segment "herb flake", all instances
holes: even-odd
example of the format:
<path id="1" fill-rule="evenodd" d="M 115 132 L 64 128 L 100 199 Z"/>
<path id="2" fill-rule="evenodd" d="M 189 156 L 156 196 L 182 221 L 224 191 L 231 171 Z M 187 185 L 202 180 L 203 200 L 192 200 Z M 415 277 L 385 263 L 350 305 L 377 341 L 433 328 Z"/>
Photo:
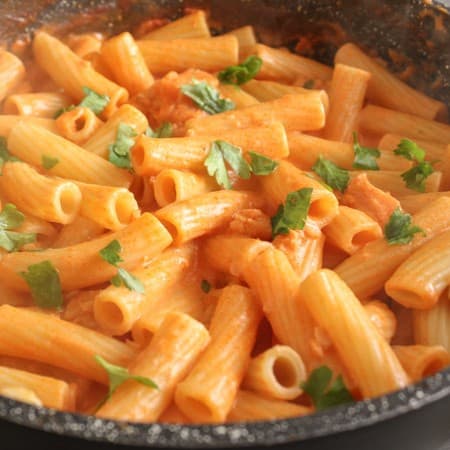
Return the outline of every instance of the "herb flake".
<path id="1" fill-rule="evenodd" d="M 209 114 L 215 114 L 230 110 L 235 109 L 235 104 L 230 100 L 222 98 L 221 99 L 219 91 L 203 81 L 193 80 L 191 84 L 181 85 L 181 92 L 190 98 L 203 110 Z"/>
<path id="2" fill-rule="evenodd" d="M 390 217 L 388 223 L 385 225 L 384 232 L 385 237 L 389 245 L 398 245 L 410 243 L 416 233 L 421 233 L 425 235 L 424 229 L 412 224 L 412 218 L 410 214 L 404 213 L 398 206 L 394 211 Z"/>
<path id="3" fill-rule="evenodd" d="M 63 300 L 61 284 L 58 272 L 51 262 L 47 260 L 29 266 L 27 271 L 19 274 L 26 282 L 31 290 L 31 294 L 37 306 L 44 308 L 55 308 L 60 309 L 63 303 Z"/>
<path id="4" fill-rule="evenodd" d="M 218 77 L 221 82 L 225 84 L 241 85 L 249 81 L 255 77 L 260 70 L 263 63 L 263 60 L 259 57 L 255 55 L 251 55 L 242 63 L 238 65 L 230 66 L 218 73 Z"/>
<path id="5" fill-rule="evenodd" d="M 289 233 L 289 230 L 300 230 L 304 228 L 310 204 L 313 188 L 303 188 L 299 190 L 289 193 L 287 196 L 284 204 L 279 206 L 276 214 L 271 218 L 272 232 L 273 238 L 280 234 L 285 234 Z"/>

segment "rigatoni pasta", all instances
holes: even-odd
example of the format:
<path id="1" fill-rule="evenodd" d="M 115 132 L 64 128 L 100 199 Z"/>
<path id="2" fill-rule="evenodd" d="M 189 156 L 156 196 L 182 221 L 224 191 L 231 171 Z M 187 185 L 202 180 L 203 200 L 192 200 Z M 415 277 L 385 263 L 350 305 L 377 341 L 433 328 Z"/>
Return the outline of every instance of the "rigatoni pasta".
<path id="1" fill-rule="evenodd" d="M 0 123 L 0 395 L 43 406 L 119 420 L 176 423 L 220 423 L 295 417 L 397 390 L 450 365 L 450 317 L 448 259 L 450 220 L 450 133 L 442 103 L 411 89 L 351 43 L 339 47 L 334 68 L 259 41 L 249 25 L 212 38 L 206 12 L 198 10 L 173 22 L 152 20 L 115 36 L 88 32 L 59 39 L 39 30 L 32 44 L 35 65 L 1 49 L 0 54 L 0 101 L 5 98 Z"/>

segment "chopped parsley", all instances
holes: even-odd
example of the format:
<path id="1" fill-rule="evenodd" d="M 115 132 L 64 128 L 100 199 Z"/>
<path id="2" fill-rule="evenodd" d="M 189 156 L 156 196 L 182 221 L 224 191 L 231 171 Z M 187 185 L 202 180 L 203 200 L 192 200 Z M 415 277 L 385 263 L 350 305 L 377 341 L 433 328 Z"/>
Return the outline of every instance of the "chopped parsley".
<path id="1" fill-rule="evenodd" d="M 226 161 L 228 163 L 234 172 L 244 179 L 250 178 L 251 172 L 251 167 L 243 157 L 241 149 L 223 140 L 216 140 L 211 145 L 209 153 L 204 162 L 204 164 L 207 169 L 208 174 L 215 177 L 218 184 L 226 189 L 231 189 L 231 182 L 228 175 L 225 163 Z"/>
<path id="2" fill-rule="evenodd" d="M 219 71 L 218 77 L 221 82 L 225 84 L 241 85 L 249 81 L 255 77 L 258 73 L 264 61 L 259 57 L 255 55 L 251 55 L 242 63 L 238 65 L 228 67 L 220 72 Z"/>
<path id="3" fill-rule="evenodd" d="M 36 233 L 23 233 L 12 231 L 10 231 L 18 227 L 23 223 L 25 216 L 12 204 L 6 203 L 0 213 L 0 247 L 9 252 L 16 251 L 23 247 L 26 244 L 34 242 L 36 239 Z"/>
<path id="4" fill-rule="evenodd" d="M 130 374 L 127 368 L 109 363 L 103 358 L 99 355 L 95 355 L 95 360 L 107 373 L 109 381 L 109 389 L 106 398 L 100 403 L 102 404 L 111 397 L 120 385 L 129 380 L 133 380 L 148 387 L 159 390 L 159 388 L 155 382 L 149 378 L 144 376 L 134 375 Z"/>
<path id="5" fill-rule="evenodd" d="M 219 91 L 203 81 L 193 80 L 191 84 L 182 85 L 181 88 L 182 93 L 190 98 L 203 110 L 209 114 L 215 114 L 234 109 L 236 104 L 230 100 L 222 98 L 221 99 Z"/>
<path id="6" fill-rule="evenodd" d="M 412 218 L 410 214 L 402 212 L 400 208 L 396 208 L 390 217 L 388 223 L 385 225 L 384 232 L 385 237 L 389 245 L 407 244 L 412 241 L 413 238 L 416 233 L 421 233 L 425 235 L 424 229 L 412 224 Z"/>
<path id="7" fill-rule="evenodd" d="M 77 106 L 84 107 L 91 109 L 96 115 L 101 114 L 106 107 L 110 101 L 110 97 L 106 95 L 102 95 L 96 92 L 88 87 L 84 86 L 82 89 L 85 95 L 85 96 Z M 77 105 L 71 105 L 63 109 L 58 110 L 53 117 L 56 119 L 61 115 L 66 112 L 74 109 Z"/>
<path id="8" fill-rule="evenodd" d="M 434 171 L 434 169 L 431 162 L 425 161 L 426 152 L 414 142 L 408 139 L 402 139 L 394 151 L 395 154 L 417 163 L 410 169 L 401 174 L 406 186 L 410 189 L 420 192 L 425 192 L 425 184 L 426 180 Z"/>
<path id="9" fill-rule="evenodd" d="M 333 374 L 330 368 L 326 366 L 321 366 L 312 371 L 306 382 L 302 383 L 301 387 L 310 397 L 315 407 L 319 411 L 331 407 L 353 402 L 354 400 L 351 394 L 345 385 L 341 375 L 339 375 L 331 384 Z"/>
<path id="10" fill-rule="evenodd" d="M 426 152 L 414 142 L 408 139 L 401 139 L 400 142 L 394 151 L 394 154 L 401 156 L 407 159 L 412 161 L 423 162 L 425 159 Z"/>
<path id="11" fill-rule="evenodd" d="M 307 216 L 310 206 L 311 197 L 313 189 L 311 188 L 303 188 L 299 190 L 289 193 L 287 196 L 284 204 L 279 206 L 276 214 L 271 218 L 272 232 L 273 238 L 280 234 L 287 234 L 291 230 L 300 230 L 304 228 Z"/>
<path id="12" fill-rule="evenodd" d="M 0 136 L 0 166 L 3 166 L 4 163 L 8 161 L 20 161 L 20 159 L 12 155 L 9 151 L 7 147 L 7 141 L 6 137 L 2 136 Z"/>
<path id="13" fill-rule="evenodd" d="M 111 265 L 118 268 L 118 272 L 111 280 L 112 284 L 117 287 L 123 285 L 130 290 L 143 294 L 145 290 L 144 286 L 140 280 L 124 269 L 118 267 L 118 263 L 123 262 L 123 259 L 119 256 L 122 249 L 119 240 L 113 240 L 105 247 L 99 251 L 99 254 L 102 259 Z"/>
<path id="14" fill-rule="evenodd" d="M 118 126 L 116 136 L 115 142 L 109 145 L 109 161 L 118 167 L 122 168 L 131 169 L 132 167 L 130 155 L 130 150 L 134 143 L 134 139 L 137 135 L 135 131 L 131 126 L 121 122 Z"/>
<path id="15" fill-rule="evenodd" d="M 51 169 L 59 163 L 59 159 L 58 158 L 46 155 L 42 155 L 42 167 L 47 170 L 49 170 Z"/>
<path id="16" fill-rule="evenodd" d="M 26 282 L 30 288 L 32 297 L 37 306 L 44 308 L 55 308 L 60 309 L 63 303 L 63 300 L 61 284 L 58 272 L 51 262 L 47 260 L 29 266 L 27 271 L 19 274 Z"/>
<path id="17" fill-rule="evenodd" d="M 163 124 L 154 131 L 150 126 L 147 128 L 144 134 L 148 137 L 157 138 L 169 138 L 171 137 L 173 132 L 173 128 L 172 124 L 168 122 L 164 122 Z"/>
<path id="18" fill-rule="evenodd" d="M 325 183 L 333 189 L 343 192 L 346 190 L 350 179 L 349 172 L 346 170 L 341 168 L 328 159 L 319 156 L 316 162 L 312 167 L 312 170 L 320 176 Z"/>
<path id="19" fill-rule="evenodd" d="M 308 79 L 310 80 L 305 81 L 303 85 L 303 88 L 308 89 L 314 89 L 315 83 L 316 82 L 312 79 Z"/>
<path id="20" fill-rule="evenodd" d="M 251 159 L 250 164 L 251 170 L 253 174 L 260 176 L 268 175 L 276 170 L 279 164 L 275 161 L 271 159 L 266 156 L 253 151 L 249 151 L 248 153 Z"/>
<path id="21" fill-rule="evenodd" d="M 379 167 L 376 159 L 380 157 L 380 151 L 375 148 L 366 147 L 361 145 L 358 140 L 358 136 L 355 131 L 353 134 L 353 147 L 355 158 L 354 156 L 353 168 L 357 169 L 368 170 L 379 170 Z"/>
<path id="22" fill-rule="evenodd" d="M 206 280 L 204 278 L 201 282 L 201 288 L 203 292 L 208 293 L 210 292 L 211 288 L 212 288 L 210 283 Z"/>

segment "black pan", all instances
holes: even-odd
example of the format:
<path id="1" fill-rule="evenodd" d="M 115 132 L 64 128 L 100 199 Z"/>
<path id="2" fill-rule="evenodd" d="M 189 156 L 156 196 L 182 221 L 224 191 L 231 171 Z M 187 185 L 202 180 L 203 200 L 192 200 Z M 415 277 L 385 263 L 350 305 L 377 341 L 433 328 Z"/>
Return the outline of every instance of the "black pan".
<path id="1" fill-rule="evenodd" d="M 269 44 L 290 46 L 295 43 L 299 35 L 314 37 L 306 55 L 331 64 L 336 47 L 347 41 L 355 41 L 375 55 L 385 59 L 393 72 L 401 72 L 412 62 L 416 70 L 407 82 L 450 105 L 450 1 L 430 2 L 399 0 L 294 0 L 290 1 L 274 0 L 156 0 L 152 1 L 112 0 L 2 0 L 0 4 L 0 42 L 12 43 L 20 39 L 26 42 L 35 29 L 45 26 L 56 33 L 98 29 L 119 31 L 150 17 L 178 17 L 185 7 L 206 7 L 211 12 L 211 23 L 217 32 L 246 24 L 253 24 L 261 40 Z M 450 450 L 450 368 L 403 390 L 379 398 L 329 410 L 310 416 L 296 419 L 217 426 L 190 426 L 122 423 L 39 408 L 0 397 L 0 423 L 1 449 L 13 450 L 33 448 L 91 450 L 138 447 L 153 448 L 211 448 L 275 446 L 279 448 L 297 448 L 305 450 Z M 405 58 L 392 58 L 393 51 L 402 54 Z"/>

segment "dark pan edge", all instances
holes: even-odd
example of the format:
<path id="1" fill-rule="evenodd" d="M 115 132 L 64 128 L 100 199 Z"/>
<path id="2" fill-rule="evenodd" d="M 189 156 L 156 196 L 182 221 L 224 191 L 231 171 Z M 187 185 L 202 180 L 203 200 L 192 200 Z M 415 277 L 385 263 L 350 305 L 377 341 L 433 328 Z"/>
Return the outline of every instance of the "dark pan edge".
<path id="1" fill-rule="evenodd" d="M 203 448 L 262 445 L 266 446 L 321 437 L 369 426 L 416 410 L 450 395 L 450 368 L 402 390 L 381 397 L 331 409 L 310 416 L 265 422 L 235 423 L 223 425 L 203 425 L 141 424 L 100 419 L 95 417 L 61 412 L 45 408 L 39 408 L 20 402 L 0 397 L 0 418 L 21 425 L 56 434 L 81 438 L 93 441 L 98 441 L 135 446 L 162 447 Z"/>

